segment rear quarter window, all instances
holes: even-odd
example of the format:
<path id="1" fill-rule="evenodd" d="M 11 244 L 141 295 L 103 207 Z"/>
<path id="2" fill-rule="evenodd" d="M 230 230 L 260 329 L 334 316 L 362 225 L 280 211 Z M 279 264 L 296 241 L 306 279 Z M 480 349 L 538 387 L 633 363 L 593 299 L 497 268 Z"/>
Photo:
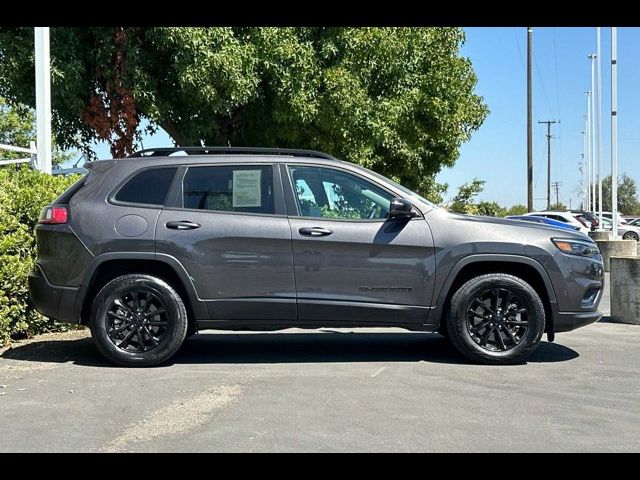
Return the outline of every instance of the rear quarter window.
<path id="1" fill-rule="evenodd" d="M 149 205 L 164 205 L 173 179 L 178 167 L 171 167 L 169 168 L 156 168 L 143 171 L 135 175 L 120 188 L 113 199 L 118 202 Z"/>

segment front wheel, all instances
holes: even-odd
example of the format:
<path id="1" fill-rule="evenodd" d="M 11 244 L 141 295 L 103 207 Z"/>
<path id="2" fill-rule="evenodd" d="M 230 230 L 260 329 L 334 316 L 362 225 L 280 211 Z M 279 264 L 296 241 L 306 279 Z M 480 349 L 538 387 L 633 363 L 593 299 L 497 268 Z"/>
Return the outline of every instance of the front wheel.
<path id="1" fill-rule="evenodd" d="M 90 327 L 93 339 L 98 349 L 107 359 L 116 364 L 124 366 L 152 366 L 160 364 L 169 359 L 181 346 L 186 336 L 188 324 L 186 309 L 180 295 L 164 280 L 149 275 L 134 274 L 120 276 L 107 283 L 99 292 L 92 304 Z"/>
<path id="2" fill-rule="evenodd" d="M 493 273 L 472 278 L 460 287 L 452 297 L 446 321 L 450 340 L 457 349 L 466 357 L 475 362 L 490 364 L 514 364 L 523 362 L 537 347 L 544 331 L 545 323 L 545 313 L 543 304 L 535 289 L 523 280 L 515 276 L 501 273 Z"/>
<path id="3" fill-rule="evenodd" d="M 624 234 L 622 238 L 625 240 L 635 240 L 636 242 L 639 241 L 638 233 L 637 235 L 635 232 L 629 231 Z"/>

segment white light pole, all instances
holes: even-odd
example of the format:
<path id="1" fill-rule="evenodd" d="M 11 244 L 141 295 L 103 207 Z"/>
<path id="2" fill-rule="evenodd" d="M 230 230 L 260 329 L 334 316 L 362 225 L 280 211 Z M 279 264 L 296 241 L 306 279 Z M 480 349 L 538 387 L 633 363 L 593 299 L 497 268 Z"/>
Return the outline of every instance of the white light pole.
<path id="1" fill-rule="evenodd" d="M 611 31 L 611 164 L 612 174 L 611 178 L 612 206 L 612 239 L 617 240 L 618 230 L 617 179 L 617 28 L 612 26 Z"/>
<path id="2" fill-rule="evenodd" d="M 590 143 L 590 152 L 592 179 L 592 191 L 593 213 L 597 212 L 597 200 L 596 186 L 597 178 L 596 163 L 595 144 L 596 130 L 595 126 L 596 124 L 595 119 L 596 115 L 595 106 L 595 62 L 596 54 L 590 54 L 589 58 L 591 61 L 591 82 L 590 105 L 591 110 L 590 121 L 590 130 L 591 134 Z"/>
<path id="3" fill-rule="evenodd" d="M 52 172 L 51 116 L 50 75 L 50 57 L 49 34 L 49 27 L 35 27 L 35 68 L 36 102 L 37 154 L 37 169 L 50 175 Z"/>
<path id="4" fill-rule="evenodd" d="M 602 219 L 603 215 L 602 178 L 602 90 L 601 67 L 601 28 L 597 26 L 597 138 L 597 157 L 598 179 L 599 219 L 599 223 L 602 229 L 603 221 Z"/>
<path id="5" fill-rule="evenodd" d="M 587 206 L 586 211 L 593 212 L 592 203 L 593 199 L 592 194 L 592 187 L 591 154 L 591 92 L 586 90 L 585 94 L 587 99 L 587 106 L 586 125 L 585 129 L 586 133 L 585 156 L 586 161 L 587 183 Z"/>
<path id="6" fill-rule="evenodd" d="M 586 162 L 587 158 L 586 149 L 586 129 L 582 131 L 583 139 L 583 152 L 581 156 L 582 178 L 582 187 L 583 205 L 582 209 L 588 212 L 588 199 L 587 195 L 588 189 L 588 184 Z M 586 121 L 586 115 L 585 117 L 585 123 Z"/>

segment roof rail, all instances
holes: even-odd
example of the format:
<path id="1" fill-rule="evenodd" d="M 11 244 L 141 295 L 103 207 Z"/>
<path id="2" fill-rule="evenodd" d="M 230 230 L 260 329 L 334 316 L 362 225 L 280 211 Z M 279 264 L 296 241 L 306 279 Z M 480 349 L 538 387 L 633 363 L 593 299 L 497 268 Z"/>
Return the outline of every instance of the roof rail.
<path id="1" fill-rule="evenodd" d="M 299 149 L 256 147 L 210 147 L 205 146 L 201 147 L 169 147 L 153 148 L 136 151 L 126 158 L 139 157 L 147 157 L 168 156 L 174 153 L 183 152 L 188 155 L 214 155 L 237 154 L 254 154 L 277 155 L 285 155 L 303 157 L 321 158 L 331 160 L 337 160 L 336 158 L 328 154 L 319 151 Z"/>

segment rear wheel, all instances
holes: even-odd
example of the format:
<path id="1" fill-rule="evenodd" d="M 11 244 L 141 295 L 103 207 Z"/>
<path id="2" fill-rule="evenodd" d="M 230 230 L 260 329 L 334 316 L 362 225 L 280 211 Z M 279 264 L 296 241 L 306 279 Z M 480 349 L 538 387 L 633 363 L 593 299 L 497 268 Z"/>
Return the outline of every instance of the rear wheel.
<path id="1" fill-rule="evenodd" d="M 155 366 L 167 360 L 181 347 L 186 335 L 188 325 L 186 309 L 178 293 L 164 280 L 148 275 L 134 274 L 120 276 L 106 284 L 100 291 L 93 302 L 90 325 L 93 339 L 98 349 L 107 359 L 116 364 L 124 366 Z"/>
<path id="2" fill-rule="evenodd" d="M 466 282 L 453 295 L 447 318 L 447 330 L 449 338 L 453 344 L 464 356 L 475 362 L 491 364 L 511 364 L 523 362 L 535 349 L 541 340 L 545 324 L 545 313 L 543 304 L 535 289 L 523 280 L 512 275 L 496 273 L 476 277 Z"/>

